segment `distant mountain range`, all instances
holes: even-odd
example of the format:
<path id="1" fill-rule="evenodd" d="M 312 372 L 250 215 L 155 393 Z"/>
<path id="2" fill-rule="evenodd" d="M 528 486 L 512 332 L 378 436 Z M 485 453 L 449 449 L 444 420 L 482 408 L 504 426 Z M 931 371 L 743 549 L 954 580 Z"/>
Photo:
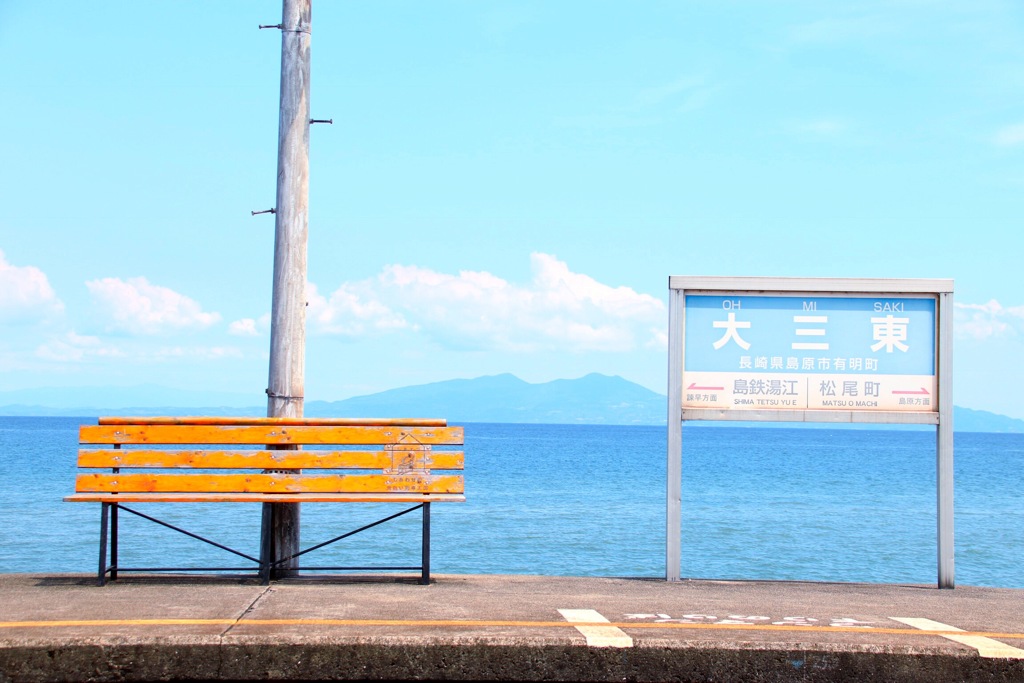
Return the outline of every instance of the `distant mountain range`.
<path id="1" fill-rule="evenodd" d="M 469 379 L 453 380 L 396 389 L 338 401 L 306 401 L 304 413 L 310 417 L 443 417 L 452 422 L 659 425 L 666 424 L 666 396 L 619 377 L 597 374 L 536 384 L 525 382 L 510 373 Z M 140 415 L 259 415 L 266 413 L 263 406 L 239 406 L 237 394 L 203 395 L 211 401 L 209 407 L 180 407 L 184 400 L 175 407 L 175 398 L 184 399 L 186 394 L 159 387 L 137 387 L 121 390 L 106 388 L 102 390 L 35 390 L 31 392 L 0 392 L 0 416 L 93 416 L 103 414 Z M 1024 433 L 1024 421 L 989 412 L 955 407 L 954 424 L 957 431 Z M 713 423 L 731 426 L 755 426 L 759 423 Z M 168 405 L 152 406 L 155 396 L 168 401 Z M 815 425 L 835 429 L 836 424 Z M 874 428 L 870 424 L 847 427 Z"/>
<path id="2" fill-rule="evenodd" d="M 666 397 L 620 377 L 591 374 L 572 380 L 559 380 L 538 384 L 527 383 L 510 373 L 467 380 L 454 380 L 397 389 L 335 402 L 309 402 L 304 412 L 309 416 L 432 415 L 467 422 L 618 424 L 665 424 Z"/>

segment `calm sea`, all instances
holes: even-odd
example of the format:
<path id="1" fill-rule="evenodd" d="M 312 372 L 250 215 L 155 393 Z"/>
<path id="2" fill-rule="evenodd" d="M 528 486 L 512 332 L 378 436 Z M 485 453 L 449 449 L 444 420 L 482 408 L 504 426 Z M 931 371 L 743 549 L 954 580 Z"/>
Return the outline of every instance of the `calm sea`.
<path id="1" fill-rule="evenodd" d="M 695 427 L 684 428 L 682 576 L 696 578 L 765 579 L 931 583 L 936 582 L 935 439 L 933 432 Z M 466 425 L 467 503 L 433 506 L 433 572 L 664 577 L 665 477 L 665 429 L 660 427 L 470 424 Z M 62 503 L 73 487 L 78 425 L 95 421 L 87 418 L 0 418 L 0 454 L 3 464 L 0 513 L 0 572 L 91 572 L 96 566 L 99 505 Z M 955 519 L 956 581 L 960 584 L 1024 588 L 1024 435 L 957 433 L 955 443 Z M 122 562 L 136 566 L 176 564 L 233 564 L 231 557 L 127 514 L 122 527 Z M 413 514 L 323 550 L 318 564 L 417 564 L 419 515 Z M 256 555 L 260 511 L 257 505 L 171 505 L 150 507 L 151 513 Z M 375 505 L 303 505 L 303 546 L 330 538 L 371 520 Z"/>

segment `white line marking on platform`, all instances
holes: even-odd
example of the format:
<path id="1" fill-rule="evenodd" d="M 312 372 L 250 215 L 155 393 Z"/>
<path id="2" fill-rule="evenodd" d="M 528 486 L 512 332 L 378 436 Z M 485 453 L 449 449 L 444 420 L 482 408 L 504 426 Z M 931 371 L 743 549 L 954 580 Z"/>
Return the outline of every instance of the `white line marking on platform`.
<path id="1" fill-rule="evenodd" d="M 941 636 L 972 648 L 976 649 L 981 657 L 989 658 L 1024 659 L 1024 650 L 1012 646 L 987 637 L 970 635 L 961 636 L 952 634 L 941 634 Z M 963 631 L 961 629 L 928 619 L 922 618 L 911 618 L 889 617 L 893 620 L 924 631 Z"/>
<path id="2" fill-rule="evenodd" d="M 633 647 L 633 639 L 616 626 L 603 626 L 598 624 L 609 623 L 608 619 L 595 610 L 581 609 L 558 609 L 559 613 L 570 623 L 577 624 L 576 628 L 586 639 L 587 645 L 591 647 L 607 647 L 626 648 Z"/>

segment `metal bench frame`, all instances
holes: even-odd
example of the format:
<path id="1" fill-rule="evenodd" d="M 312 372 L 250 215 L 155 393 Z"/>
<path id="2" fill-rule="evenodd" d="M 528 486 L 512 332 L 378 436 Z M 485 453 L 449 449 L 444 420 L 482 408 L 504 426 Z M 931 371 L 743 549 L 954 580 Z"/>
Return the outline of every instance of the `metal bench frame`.
<path id="1" fill-rule="evenodd" d="M 278 568 L 300 557 L 417 510 L 422 510 L 421 565 L 415 566 L 302 566 L 300 571 L 415 571 L 420 573 L 419 584 L 428 586 L 430 578 L 430 502 L 424 502 L 307 548 L 284 558 L 273 561 L 274 553 L 272 527 L 273 504 L 263 504 L 259 559 L 255 557 L 119 503 L 101 502 L 99 558 L 97 586 L 105 586 L 108 577 L 116 581 L 119 573 L 206 572 L 251 571 L 254 567 L 119 567 L 119 514 L 121 510 L 255 563 L 257 577 L 263 585 L 269 585 L 271 580 L 281 578 Z"/>

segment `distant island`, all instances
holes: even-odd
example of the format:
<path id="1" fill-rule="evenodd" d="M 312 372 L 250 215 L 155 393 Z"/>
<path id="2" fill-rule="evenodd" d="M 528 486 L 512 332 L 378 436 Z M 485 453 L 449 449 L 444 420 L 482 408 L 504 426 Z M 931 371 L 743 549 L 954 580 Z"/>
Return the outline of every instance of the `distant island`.
<path id="1" fill-rule="evenodd" d="M 511 374 L 452 380 L 407 387 L 336 401 L 306 401 L 304 413 L 310 417 L 443 417 L 452 422 L 641 425 L 665 425 L 667 420 L 666 396 L 619 377 L 593 373 L 577 379 L 563 379 L 542 383 L 529 383 Z M 266 406 L 237 407 L 237 395 L 209 395 L 210 405 L 202 407 L 184 407 L 186 394 L 160 387 L 134 387 L 122 390 L 52 389 L 27 392 L 0 392 L 0 416 L 93 416 L 102 414 L 145 415 L 263 415 Z M 956 407 L 954 411 L 954 429 L 963 432 L 1024 433 L 1024 421 L 985 411 Z M 878 428 L 874 425 L 838 425 L 830 423 L 805 426 L 828 428 Z M 736 427 L 766 425 L 761 423 L 728 422 L 715 424 Z M 168 400 L 167 405 L 152 406 L 155 395 Z M 798 426 L 794 423 L 773 423 L 778 426 Z M 124 400 L 117 400 L 118 391 L 123 391 Z"/>

